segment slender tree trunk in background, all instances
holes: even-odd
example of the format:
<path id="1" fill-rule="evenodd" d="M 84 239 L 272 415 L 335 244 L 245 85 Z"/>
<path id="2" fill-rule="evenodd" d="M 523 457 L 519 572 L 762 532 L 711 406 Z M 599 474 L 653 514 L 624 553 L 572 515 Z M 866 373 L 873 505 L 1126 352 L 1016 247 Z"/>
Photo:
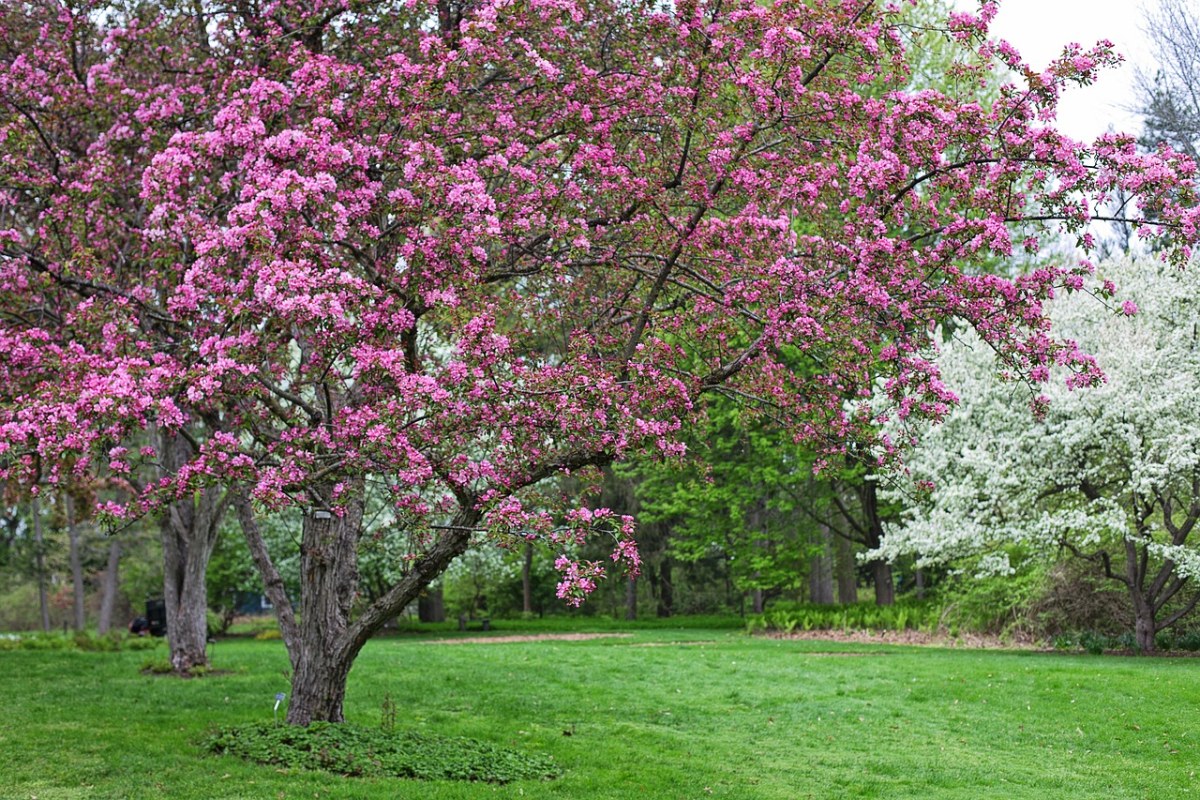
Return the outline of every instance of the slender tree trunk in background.
<path id="1" fill-rule="evenodd" d="M 760 588 L 756 588 L 751 591 L 752 607 L 753 614 L 761 614 L 764 610 L 764 591 Z"/>
<path id="2" fill-rule="evenodd" d="M 626 586 L 625 620 L 637 620 L 637 578 L 632 576 L 627 579 Z"/>
<path id="3" fill-rule="evenodd" d="M 533 554 L 533 542 L 527 542 L 525 546 L 522 567 L 522 589 L 523 611 L 525 615 L 532 615 L 532 600 L 531 577 Z"/>
<path id="4" fill-rule="evenodd" d="M 832 604 L 834 600 L 833 569 L 833 556 L 831 544 L 832 533 L 826 525 L 819 526 L 818 543 L 819 551 L 810 559 L 809 584 L 809 596 L 811 602 L 819 604 Z"/>
<path id="5" fill-rule="evenodd" d="M 925 580 L 925 574 L 923 569 L 915 569 L 916 596 L 918 600 L 923 600 L 925 597 L 925 591 L 926 587 Z"/>
<path id="6" fill-rule="evenodd" d="M 858 603 L 856 562 L 851 542 L 843 536 L 835 536 L 835 559 L 837 583 L 837 599 L 840 604 L 851 604 Z"/>
<path id="7" fill-rule="evenodd" d="M 51 628 L 46 583 L 46 576 L 44 560 L 44 543 L 39 498 L 34 496 L 31 501 L 31 514 L 33 521 L 35 552 L 35 565 L 37 577 L 39 604 L 42 626 L 43 631 L 48 632 Z"/>
<path id="8" fill-rule="evenodd" d="M 85 628 L 84 587 L 79 527 L 76 523 L 73 500 L 68 493 L 64 498 L 64 506 L 69 546 L 69 564 L 72 576 L 73 602 L 73 629 L 80 632 Z"/>
<path id="9" fill-rule="evenodd" d="M 101 602 L 97 625 L 98 632 L 105 635 L 111 627 L 114 610 L 119 587 L 119 574 L 120 542 L 115 536 L 111 540 L 106 568 L 103 576 Z"/>
<path id="10" fill-rule="evenodd" d="M 178 673 L 186 673 L 196 666 L 207 666 L 207 602 L 206 573 L 229 496 L 223 489 L 211 487 L 170 504 L 160 518 L 164 575 L 164 601 L 171 666 Z M 189 460 L 191 446 L 183 436 L 163 434 L 160 438 L 160 455 L 165 475 L 172 475 Z"/>
<path id="11" fill-rule="evenodd" d="M 660 582 L 657 607 L 656 612 L 658 617 L 666 618 L 673 615 L 673 601 L 672 562 L 669 556 L 664 556 L 659 570 Z"/>
<path id="12" fill-rule="evenodd" d="M 859 488 L 859 493 L 866 525 L 866 546 L 872 549 L 879 547 L 883 537 L 883 529 L 878 507 L 878 487 L 874 480 L 865 480 Z M 875 600 L 877 605 L 882 606 L 892 605 L 895 601 L 895 594 L 891 564 L 886 561 L 871 562 L 872 573 L 875 587 Z"/>
<path id="13" fill-rule="evenodd" d="M 766 532 L 766 515 L 765 500 L 760 498 L 753 506 L 750 512 L 749 526 L 750 530 Z M 751 593 L 752 605 L 752 613 L 759 614 L 764 613 L 765 595 L 762 588 L 754 588 Z M 755 541 L 754 546 L 759 549 L 766 550 L 766 538 Z M 757 569 L 752 576 L 756 582 L 761 578 L 761 574 Z"/>
<path id="14" fill-rule="evenodd" d="M 444 596 L 441 588 L 429 589 L 418 598 L 418 617 L 421 622 L 434 623 L 445 622 L 445 615 Z"/>
<path id="15" fill-rule="evenodd" d="M 871 562 L 872 573 L 875 591 L 875 605 L 886 606 L 894 604 L 895 596 L 892 566 L 886 561 L 880 560 Z"/>

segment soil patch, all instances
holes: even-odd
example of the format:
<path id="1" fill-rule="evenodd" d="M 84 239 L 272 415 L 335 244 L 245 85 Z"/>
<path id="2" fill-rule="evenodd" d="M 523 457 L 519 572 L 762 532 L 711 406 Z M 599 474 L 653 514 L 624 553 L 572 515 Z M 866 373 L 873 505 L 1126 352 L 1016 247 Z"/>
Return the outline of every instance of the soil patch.
<path id="1" fill-rule="evenodd" d="M 425 644 L 451 645 L 456 644 L 492 644 L 543 641 L 579 641 L 606 638 L 627 638 L 633 635 L 629 633 L 548 633 L 544 634 L 484 636 L 440 639 L 433 641 L 425 642 Z"/>
<path id="2" fill-rule="evenodd" d="M 854 631 L 814 630 L 810 631 L 794 631 L 790 634 L 780 633 L 762 634 L 769 638 L 873 644 L 888 644 L 976 649 L 1043 650 L 1045 646 L 1032 640 L 971 634 L 955 636 L 910 630 L 902 631 Z"/>

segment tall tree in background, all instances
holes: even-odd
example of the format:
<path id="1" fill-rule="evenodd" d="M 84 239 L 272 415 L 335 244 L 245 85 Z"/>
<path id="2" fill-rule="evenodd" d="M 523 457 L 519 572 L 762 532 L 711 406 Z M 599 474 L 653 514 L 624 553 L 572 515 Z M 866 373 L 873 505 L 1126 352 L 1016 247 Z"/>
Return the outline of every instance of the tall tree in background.
<path id="1" fill-rule="evenodd" d="M 95 1 L 3 16 L 30 44 L 5 58 L 0 253 L 0 477 L 55 486 L 85 472 L 126 474 L 170 464 L 136 499 L 104 506 L 113 521 L 159 511 L 204 491 L 227 491 L 275 608 L 293 668 L 288 721 L 340 720 L 348 672 L 363 644 L 482 534 L 509 545 L 534 540 L 560 550 L 561 598 L 581 603 L 605 568 L 570 558 L 571 545 L 590 534 L 610 537 L 614 561 L 637 565 L 632 523 L 565 497 L 548 505 L 542 482 L 642 452 L 674 457 L 702 396 L 717 392 L 767 410 L 829 460 L 888 417 L 941 417 L 953 402 L 926 356 L 935 320 L 967 323 L 1018 372 L 1062 363 L 1082 386 L 1101 375 L 1085 352 L 1051 336 L 1041 302 L 1057 288 L 1079 285 L 1088 265 L 1068 263 L 1009 280 L 977 269 L 1020 248 L 1035 249 L 1051 220 L 1089 246 L 1085 227 L 1098 200 L 1121 186 L 1139 194 L 1127 213 L 1189 243 L 1195 235 L 1191 161 L 1137 154 L 1132 138 L 1110 135 L 1085 148 L 1048 127 L 1059 92 L 1114 60 L 1108 47 L 1070 49 L 1046 71 L 1025 68 L 1011 48 L 983 38 L 996 5 L 949 16 L 944 32 L 964 52 L 954 74 L 968 88 L 1003 65 L 1019 76 L 992 104 L 964 92 L 908 91 L 906 35 L 893 6 L 874 2 L 679 2 L 674 7 L 603 0 L 492 0 L 468 5 L 282 0 L 268 5 L 160 2 L 131 6 Z M 396 581 L 371 603 L 355 607 L 367 494 L 386 493 L 390 534 L 412 543 Z M 302 517 L 299 609 L 294 608 L 260 532 L 262 515 L 287 508 Z M 186 439 L 185 463 L 171 463 L 145 432 Z M 880 381 L 886 382 L 887 408 L 847 404 Z M 41 25 L 62 41 L 88 40 L 90 49 L 39 46 Z M 79 141 L 79 125 L 103 132 Z"/>
<path id="2" fill-rule="evenodd" d="M 1193 158 L 1198 159 L 1200 143 L 1200 5 L 1194 0 L 1158 0 L 1154 5 L 1147 5 L 1144 11 L 1144 26 L 1154 49 L 1155 65 L 1153 70 L 1139 70 L 1137 80 L 1139 110 L 1144 120 L 1143 145 L 1152 149 L 1163 143 Z"/>

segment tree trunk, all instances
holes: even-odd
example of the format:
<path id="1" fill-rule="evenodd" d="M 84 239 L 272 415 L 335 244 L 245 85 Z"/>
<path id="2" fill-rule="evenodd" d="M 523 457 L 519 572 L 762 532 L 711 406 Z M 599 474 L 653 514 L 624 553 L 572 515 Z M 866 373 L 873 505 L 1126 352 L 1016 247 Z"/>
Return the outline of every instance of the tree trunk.
<path id="1" fill-rule="evenodd" d="M 875 601 L 877 606 L 887 606 L 895 603 L 895 594 L 891 564 L 884 560 L 871 562 L 875 593 Z"/>
<path id="2" fill-rule="evenodd" d="M 362 500 L 355 500 L 337 511 L 314 509 L 303 520 L 301 551 L 301 610 L 298 625 L 301 658 L 297 661 L 292 683 L 293 699 L 289 707 L 287 722 L 305 726 L 315 720 L 338 722 L 343 721 L 342 710 L 346 679 L 357 649 L 347 655 L 345 646 L 353 602 L 358 586 L 357 544 L 361 531 L 363 509 Z M 317 493 L 321 498 L 332 498 L 332 487 L 320 487 Z"/>
<path id="3" fill-rule="evenodd" d="M 421 623 L 439 623 L 445 621 L 444 595 L 441 588 L 426 591 L 418 600 L 418 618 Z"/>
<path id="4" fill-rule="evenodd" d="M 99 634 L 106 634 L 111 627 L 116 600 L 119 589 L 119 572 L 120 542 L 115 536 L 111 539 L 107 563 L 102 582 L 101 603 L 97 625 Z"/>
<path id="5" fill-rule="evenodd" d="M 35 565 L 37 576 L 39 606 L 43 632 L 49 632 L 51 628 L 46 583 L 46 575 L 44 559 L 44 542 L 39 500 L 36 496 L 31 499 L 31 515 L 33 519 L 33 525 L 35 552 Z"/>
<path id="6" fill-rule="evenodd" d="M 883 527 L 878 505 L 878 488 L 876 482 L 868 479 L 864 481 L 859 490 L 864 516 L 867 527 L 865 544 L 871 549 L 879 547 L 883 538 Z M 871 562 L 872 573 L 874 582 L 876 604 L 880 606 L 892 605 L 895 601 L 895 594 L 891 564 L 885 560 Z"/>
<path id="7" fill-rule="evenodd" d="M 818 552 L 810 559 L 809 586 L 809 596 L 811 602 L 819 604 L 832 604 L 834 600 L 832 551 L 830 539 L 833 533 L 823 524 L 819 529 Z"/>
<path id="8" fill-rule="evenodd" d="M 926 586 L 925 574 L 923 569 L 917 568 L 915 571 L 916 599 L 921 600 L 925 599 Z"/>
<path id="9" fill-rule="evenodd" d="M 761 614 L 764 610 L 764 591 L 760 588 L 756 588 L 751 591 L 752 605 L 752 611 L 756 614 Z"/>
<path id="10" fill-rule="evenodd" d="M 73 610 L 73 629 L 80 632 L 85 628 L 84 589 L 82 559 L 79 527 L 76 523 L 74 512 L 74 503 L 68 492 L 64 497 L 64 509 L 68 535 L 69 549 L 69 562 L 72 578 Z"/>
<path id="11" fill-rule="evenodd" d="M 521 572 L 522 588 L 523 614 L 528 615 L 532 615 L 532 600 L 531 577 L 533 554 L 533 542 L 527 542 L 525 546 Z"/>
<path id="12" fill-rule="evenodd" d="M 669 556 L 664 556 L 660 568 L 660 582 L 657 607 L 656 612 L 658 617 L 666 618 L 673 615 L 673 601 L 672 562 Z"/>
<path id="13" fill-rule="evenodd" d="M 637 578 L 632 576 L 627 579 L 626 587 L 625 620 L 637 620 Z"/>
<path id="14" fill-rule="evenodd" d="M 315 721 L 344 722 L 343 708 L 347 679 L 354 658 L 328 651 L 319 631 L 310 628 L 302 637 L 304 644 L 304 656 L 298 662 L 292 676 L 291 691 L 286 720 L 288 724 L 306 726 Z"/>
<path id="15" fill-rule="evenodd" d="M 228 493 L 211 486 L 198 492 L 195 497 L 178 500 L 167 507 L 160 520 L 164 575 L 164 600 L 170 663 L 177 673 L 186 674 L 195 666 L 207 666 L 207 604 L 206 571 L 217 537 L 221 520 L 228 501 Z M 160 438 L 161 456 L 164 472 L 172 475 L 187 462 L 191 446 L 181 435 L 163 434 Z"/>
<path id="16" fill-rule="evenodd" d="M 346 681 L 354 660 L 369 638 L 440 576 L 449 563 L 468 548 L 479 513 L 473 508 L 459 513 L 452 524 L 412 566 L 402 579 L 369 607 L 351 624 L 349 617 L 357 586 L 357 543 L 361 534 L 362 501 L 350 502 L 339 516 L 310 513 L 305 519 L 302 539 L 300 620 L 294 620 L 289 599 L 280 591 L 273 565 L 259 560 L 265 551 L 245 498 L 234 498 L 257 563 L 265 564 L 264 581 L 275 604 L 293 665 L 292 696 L 288 709 L 287 723 L 304 726 L 314 721 L 342 722 Z M 361 493 L 352 488 L 351 497 L 361 497 Z"/>
<path id="17" fill-rule="evenodd" d="M 1152 614 L 1148 612 L 1148 607 L 1139 602 L 1135 611 L 1135 636 L 1138 649 L 1143 653 L 1152 653 L 1156 647 L 1156 632 L 1155 621 Z"/>
<path id="18" fill-rule="evenodd" d="M 858 603 L 856 562 L 851 542 L 843 536 L 835 536 L 835 558 L 837 585 L 837 601 L 842 604 Z"/>
<path id="19" fill-rule="evenodd" d="M 265 543 L 244 487 L 234 487 L 232 499 L 255 564 L 263 578 L 264 589 L 273 604 L 292 665 L 292 695 L 288 703 L 287 723 L 304 726 L 316 721 L 342 722 L 346 682 L 355 657 L 372 635 L 423 592 L 443 572 L 448 564 L 467 549 L 480 513 L 472 506 L 456 515 L 452 523 L 409 568 L 402 578 L 350 623 L 350 614 L 358 586 L 357 545 L 362 532 L 362 500 L 352 501 L 337 513 L 319 508 L 310 511 L 304 520 L 301 547 L 301 612 L 298 620 Z M 315 487 L 314 494 L 329 501 L 330 487 Z M 361 486 L 350 488 L 350 497 L 361 497 Z"/>

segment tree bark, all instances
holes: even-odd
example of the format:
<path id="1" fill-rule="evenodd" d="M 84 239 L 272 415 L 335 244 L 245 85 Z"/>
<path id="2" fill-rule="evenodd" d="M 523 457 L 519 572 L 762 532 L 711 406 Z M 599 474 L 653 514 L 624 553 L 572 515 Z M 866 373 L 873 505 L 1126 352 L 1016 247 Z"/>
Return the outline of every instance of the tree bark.
<path id="1" fill-rule="evenodd" d="M 753 614 L 761 614 L 764 610 L 764 591 L 760 588 L 756 588 L 751 591 L 752 607 Z"/>
<path id="2" fill-rule="evenodd" d="M 879 547 L 883 538 L 882 518 L 879 512 L 878 489 L 876 482 L 872 480 L 864 480 L 859 490 L 859 494 L 866 524 L 866 545 L 872 549 Z M 895 594 L 891 563 L 881 560 L 871 563 L 875 592 L 876 605 L 885 606 L 895 604 Z"/>
<path id="3" fill-rule="evenodd" d="M 818 552 L 813 555 L 810 561 L 809 582 L 809 596 L 811 602 L 819 604 L 833 604 L 834 598 L 832 551 L 831 542 L 832 534 L 826 525 L 819 526 Z"/>
<path id="4" fill-rule="evenodd" d="M 522 584 L 523 615 L 532 615 L 532 600 L 531 577 L 533 554 L 533 542 L 526 542 L 523 557 L 521 578 Z"/>
<path id="5" fill-rule="evenodd" d="M 871 564 L 875 593 L 875 601 L 877 606 L 887 606 L 895 603 L 895 595 L 891 564 L 884 560 L 871 562 Z"/>
<path id="6" fill-rule="evenodd" d="M 670 556 L 663 556 L 659 571 L 660 581 L 656 613 L 658 617 L 665 618 L 673 615 L 673 601 L 672 562 Z"/>
<path id="7" fill-rule="evenodd" d="M 422 594 L 418 601 L 418 621 L 429 623 L 437 623 L 445 621 L 444 599 L 442 589 L 438 588 L 434 590 L 429 590 Z"/>
<path id="8" fill-rule="evenodd" d="M 207 604 L 206 571 L 217 537 L 221 520 L 228 502 L 228 493 L 214 486 L 200 490 L 194 497 L 178 500 L 170 504 L 160 518 L 160 533 L 162 541 L 164 577 L 164 600 L 171 665 L 175 672 L 186 675 L 195 666 L 207 666 Z M 181 435 L 164 433 L 160 437 L 160 456 L 165 474 L 172 475 L 189 459 L 190 444 Z"/>
<path id="9" fill-rule="evenodd" d="M 1152 653 L 1156 647 L 1156 626 L 1152 608 L 1144 602 L 1135 601 L 1135 638 L 1138 649 L 1143 653 Z"/>
<path id="10" fill-rule="evenodd" d="M 106 634 L 111 627 L 116 600 L 119 589 L 119 574 L 120 542 L 115 536 L 111 539 L 107 563 L 102 582 L 101 604 L 98 618 L 97 627 L 99 634 Z"/>
<path id="11" fill-rule="evenodd" d="M 33 519 L 33 527 L 35 551 L 35 566 L 37 577 L 39 606 L 43 632 L 49 632 L 51 628 L 46 583 L 46 577 L 44 553 L 44 542 L 39 499 L 35 496 L 31 501 L 31 515 Z"/>
<path id="12" fill-rule="evenodd" d="M 842 604 L 858 603 L 856 562 L 851 542 L 843 536 L 835 536 L 835 563 L 837 583 L 837 601 Z"/>
<path id="13" fill-rule="evenodd" d="M 74 512 L 74 502 L 69 493 L 64 495 L 64 507 L 69 547 L 69 562 L 72 578 L 73 610 L 72 621 L 74 631 L 81 631 L 85 628 L 84 586 L 81 547 L 79 527 L 76 522 Z"/>

